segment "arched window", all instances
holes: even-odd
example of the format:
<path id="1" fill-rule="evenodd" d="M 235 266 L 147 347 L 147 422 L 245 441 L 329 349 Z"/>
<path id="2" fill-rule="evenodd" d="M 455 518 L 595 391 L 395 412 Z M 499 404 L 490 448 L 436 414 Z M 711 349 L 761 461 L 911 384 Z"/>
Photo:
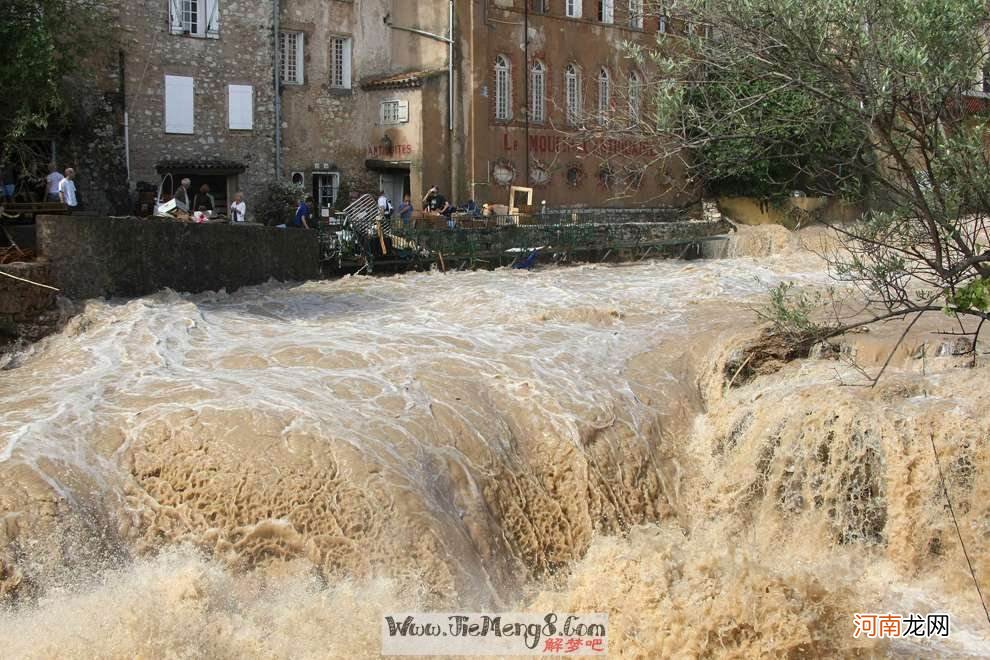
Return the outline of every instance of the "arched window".
<path id="1" fill-rule="evenodd" d="M 504 56 L 498 55 L 495 59 L 495 80 L 494 91 L 495 119 L 501 121 L 507 121 L 511 120 L 511 84 L 510 65 L 508 60 Z"/>
<path id="2" fill-rule="evenodd" d="M 642 97 L 642 82 L 638 72 L 632 71 L 629 76 L 628 96 L 629 114 L 629 122 L 631 127 L 637 126 L 640 120 Z"/>
<path id="3" fill-rule="evenodd" d="M 610 108 L 610 99 L 611 93 L 610 78 L 608 70 L 603 67 L 600 71 L 598 78 L 598 114 L 599 122 L 603 124 L 607 122 Z"/>
<path id="4" fill-rule="evenodd" d="M 610 24 L 614 22 L 614 0 L 599 0 L 598 7 L 598 20 L 602 23 Z"/>
<path id="5" fill-rule="evenodd" d="M 546 66 L 538 60 L 533 63 L 530 74 L 530 117 L 531 121 L 541 123 L 545 121 L 546 113 Z"/>
<path id="6" fill-rule="evenodd" d="M 644 5 L 643 0 L 629 0 L 629 26 L 635 29 L 643 29 L 644 25 Z"/>
<path id="7" fill-rule="evenodd" d="M 581 108 L 582 104 L 581 93 L 581 78 L 579 69 L 573 64 L 568 64 L 565 69 L 565 102 L 567 123 L 571 125 L 578 125 L 581 120 Z"/>

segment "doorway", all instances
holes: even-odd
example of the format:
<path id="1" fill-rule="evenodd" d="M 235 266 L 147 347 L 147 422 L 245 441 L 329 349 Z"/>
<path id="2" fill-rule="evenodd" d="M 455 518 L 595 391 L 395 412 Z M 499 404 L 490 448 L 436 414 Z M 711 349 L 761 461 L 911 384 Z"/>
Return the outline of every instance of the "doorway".
<path id="1" fill-rule="evenodd" d="M 379 180 L 381 189 L 392 203 L 394 209 L 398 209 L 402 202 L 404 195 L 409 194 L 411 190 L 411 184 L 409 170 L 400 170 L 380 174 Z"/>

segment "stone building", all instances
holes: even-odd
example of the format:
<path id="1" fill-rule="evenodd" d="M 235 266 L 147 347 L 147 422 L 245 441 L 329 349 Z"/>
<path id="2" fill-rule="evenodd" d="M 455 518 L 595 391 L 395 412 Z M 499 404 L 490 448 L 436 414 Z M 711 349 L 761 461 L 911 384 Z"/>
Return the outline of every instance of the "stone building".
<path id="1" fill-rule="evenodd" d="M 661 206 L 693 202 L 693 191 L 683 185 L 683 167 L 679 161 L 663 159 L 655 150 L 655 144 L 637 133 L 634 126 L 648 113 L 645 83 L 653 76 L 629 58 L 625 43 L 637 43 L 645 48 L 656 48 L 658 31 L 677 36 L 698 28 L 669 17 L 645 14 L 643 0 L 490 0 L 484 3 L 467 3 L 471 10 L 459 32 L 459 75 L 466 137 L 464 158 L 466 178 L 457 184 L 462 193 L 478 200 L 507 201 L 509 185 L 534 187 L 534 202 L 546 201 L 550 206 Z M 643 171 L 642 163 L 652 163 Z"/>
<path id="2" fill-rule="evenodd" d="M 536 200 L 555 206 L 655 206 L 687 202 L 691 196 L 672 184 L 683 177 L 674 163 L 657 162 L 644 174 L 623 171 L 617 161 L 655 158 L 650 144 L 631 130 L 618 130 L 614 139 L 587 138 L 602 130 L 605 114 L 611 122 L 645 102 L 636 84 L 648 77 L 625 58 L 624 42 L 654 45 L 657 31 L 681 32 L 690 28 L 671 19 L 643 15 L 640 0 L 281 0 L 269 3 L 234 0 L 106 0 L 119 6 L 118 36 L 98 111 L 100 119 L 87 144 L 105 166 L 97 176 L 109 206 L 122 207 L 139 190 L 155 189 L 165 174 L 192 178 L 194 190 L 207 183 L 219 207 L 237 190 L 245 191 L 251 209 L 265 185 L 276 178 L 294 181 L 313 194 L 325 216 L 360 194 L 386 190 L 396 206 L 406 192 L 417 202 L 433 184 L 454 201 L 507 203 L 510 186 L 533 186 Z"/>
<path id="3" fill-rule="evenodd" d="M 209 185 L 217 206 L 224 208 L 235 191 L 244 190 L 250 204 L 264 185 L 275 177 L 273 33 L 273 5 L 249 0 L 133 0 L 122 4 L 119 18 L 120 49 L 125 81 L 124 108 L 126 115 L 128 181 L 131 192 L 141 183 L 157 187 L 163 176 L 172 173 L 176 186 L 183 176 L 192 179 L 194 192 L 203 184 Z"/>
<path id="4" fill-rule="evenodd" d="M 638 0 L 487 0 L 371 0 L 360 2 L 285 0 L 282 13 L 283 49 L 291 69 L 283 92 L 286 174 L 313 190 L 322 207 L 344 203 L 359 193 L 385 190 L 397 206 L 405 191 L 417 202 L 433 184 L 454 201 L 507 203 L 511 186 L 534 186 L 534 201 L 556 206 L 654 206 L 687 203 L 694 196 L 681 185 L 683 174 L 677 163 L 658 159 L 652 143 L 631 130 L 606 130 L 605 117 L 617 126 L 647 101 L 641 86 L 649 74 L 630 65 L 624 44 L 629 41 L 652 47 L 659 31 L 680 35 L 692 27 L 668 17 L 647 16 Z M 340 42 L 346 44 L 346 86 L 339 85 L 341 57 L 333 58 Z M 624 165 L 657 160 L 645 173 Z"/>

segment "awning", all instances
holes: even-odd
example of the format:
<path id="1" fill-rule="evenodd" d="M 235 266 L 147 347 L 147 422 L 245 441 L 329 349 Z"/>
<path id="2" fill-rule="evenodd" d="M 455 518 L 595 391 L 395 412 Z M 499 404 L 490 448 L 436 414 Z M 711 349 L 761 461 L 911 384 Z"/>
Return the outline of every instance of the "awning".
<path id="1" fill-rule="evenodd" d="M 246 170 L 246 165 L 240 162 L 215 159 L 206 159 L 202 160 L 165 160 L 157 162 L 156 169 L 161 176 L 167 173 L 195 173 L 211 175 L 225 175 L 240 174 Z"/>
<path id="2" fill-rule="evenodd" d="M 409 171 L 411 167 L 411 161 L 388 161 L 369 159 L 365 161 L 365 167 L 370 170 L 383 171 Z"/>
<path id="3" fill-rule="evenodd" d="M 393 74 L 362 80 L 360 83 L 361 88 L 366 90 L 387 89 L 411 89 L 421 87 L 424 80 L 437 75 L 443 75 L 447 72 L 442 69 L 432 70 L 416 71 Z"/>

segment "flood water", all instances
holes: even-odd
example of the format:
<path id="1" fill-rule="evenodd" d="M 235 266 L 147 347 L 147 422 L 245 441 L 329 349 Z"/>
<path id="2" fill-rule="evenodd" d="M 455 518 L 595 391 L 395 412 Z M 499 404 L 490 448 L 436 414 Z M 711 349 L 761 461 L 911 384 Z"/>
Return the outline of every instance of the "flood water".
<path id="1" fill-rule="evenodd" d="M 848 387 L 854 370 L 836 360 L 806 360 L 738 388 L 727 388 L 721 366 L 740 338 L 752 335 L 767 285 L 786 280 L 823 287 L 828 276 L 814 255 L 792 249 L 739 250 L 729 259 L 358 278 L 197 295 L 167 292 L 128 302 L 92 302 L 59 334 L 8 358 L 0 377 L 0 650 L 3 657 L 377 657 L 380 614 L 398 610 L 608 611 L 611 654 L 620 657 L 723 657 L 941 654 L 978 657 L 990 654 L 987 626 L 946 512 L 928 442 L 934 433 L 977 573 L 990 577 L 988 371 L 900 360 L 879 389 Z M 947 640 L 890 643 L 852 638 L 854 612 L 952 612 L 954 634 Z"/>

